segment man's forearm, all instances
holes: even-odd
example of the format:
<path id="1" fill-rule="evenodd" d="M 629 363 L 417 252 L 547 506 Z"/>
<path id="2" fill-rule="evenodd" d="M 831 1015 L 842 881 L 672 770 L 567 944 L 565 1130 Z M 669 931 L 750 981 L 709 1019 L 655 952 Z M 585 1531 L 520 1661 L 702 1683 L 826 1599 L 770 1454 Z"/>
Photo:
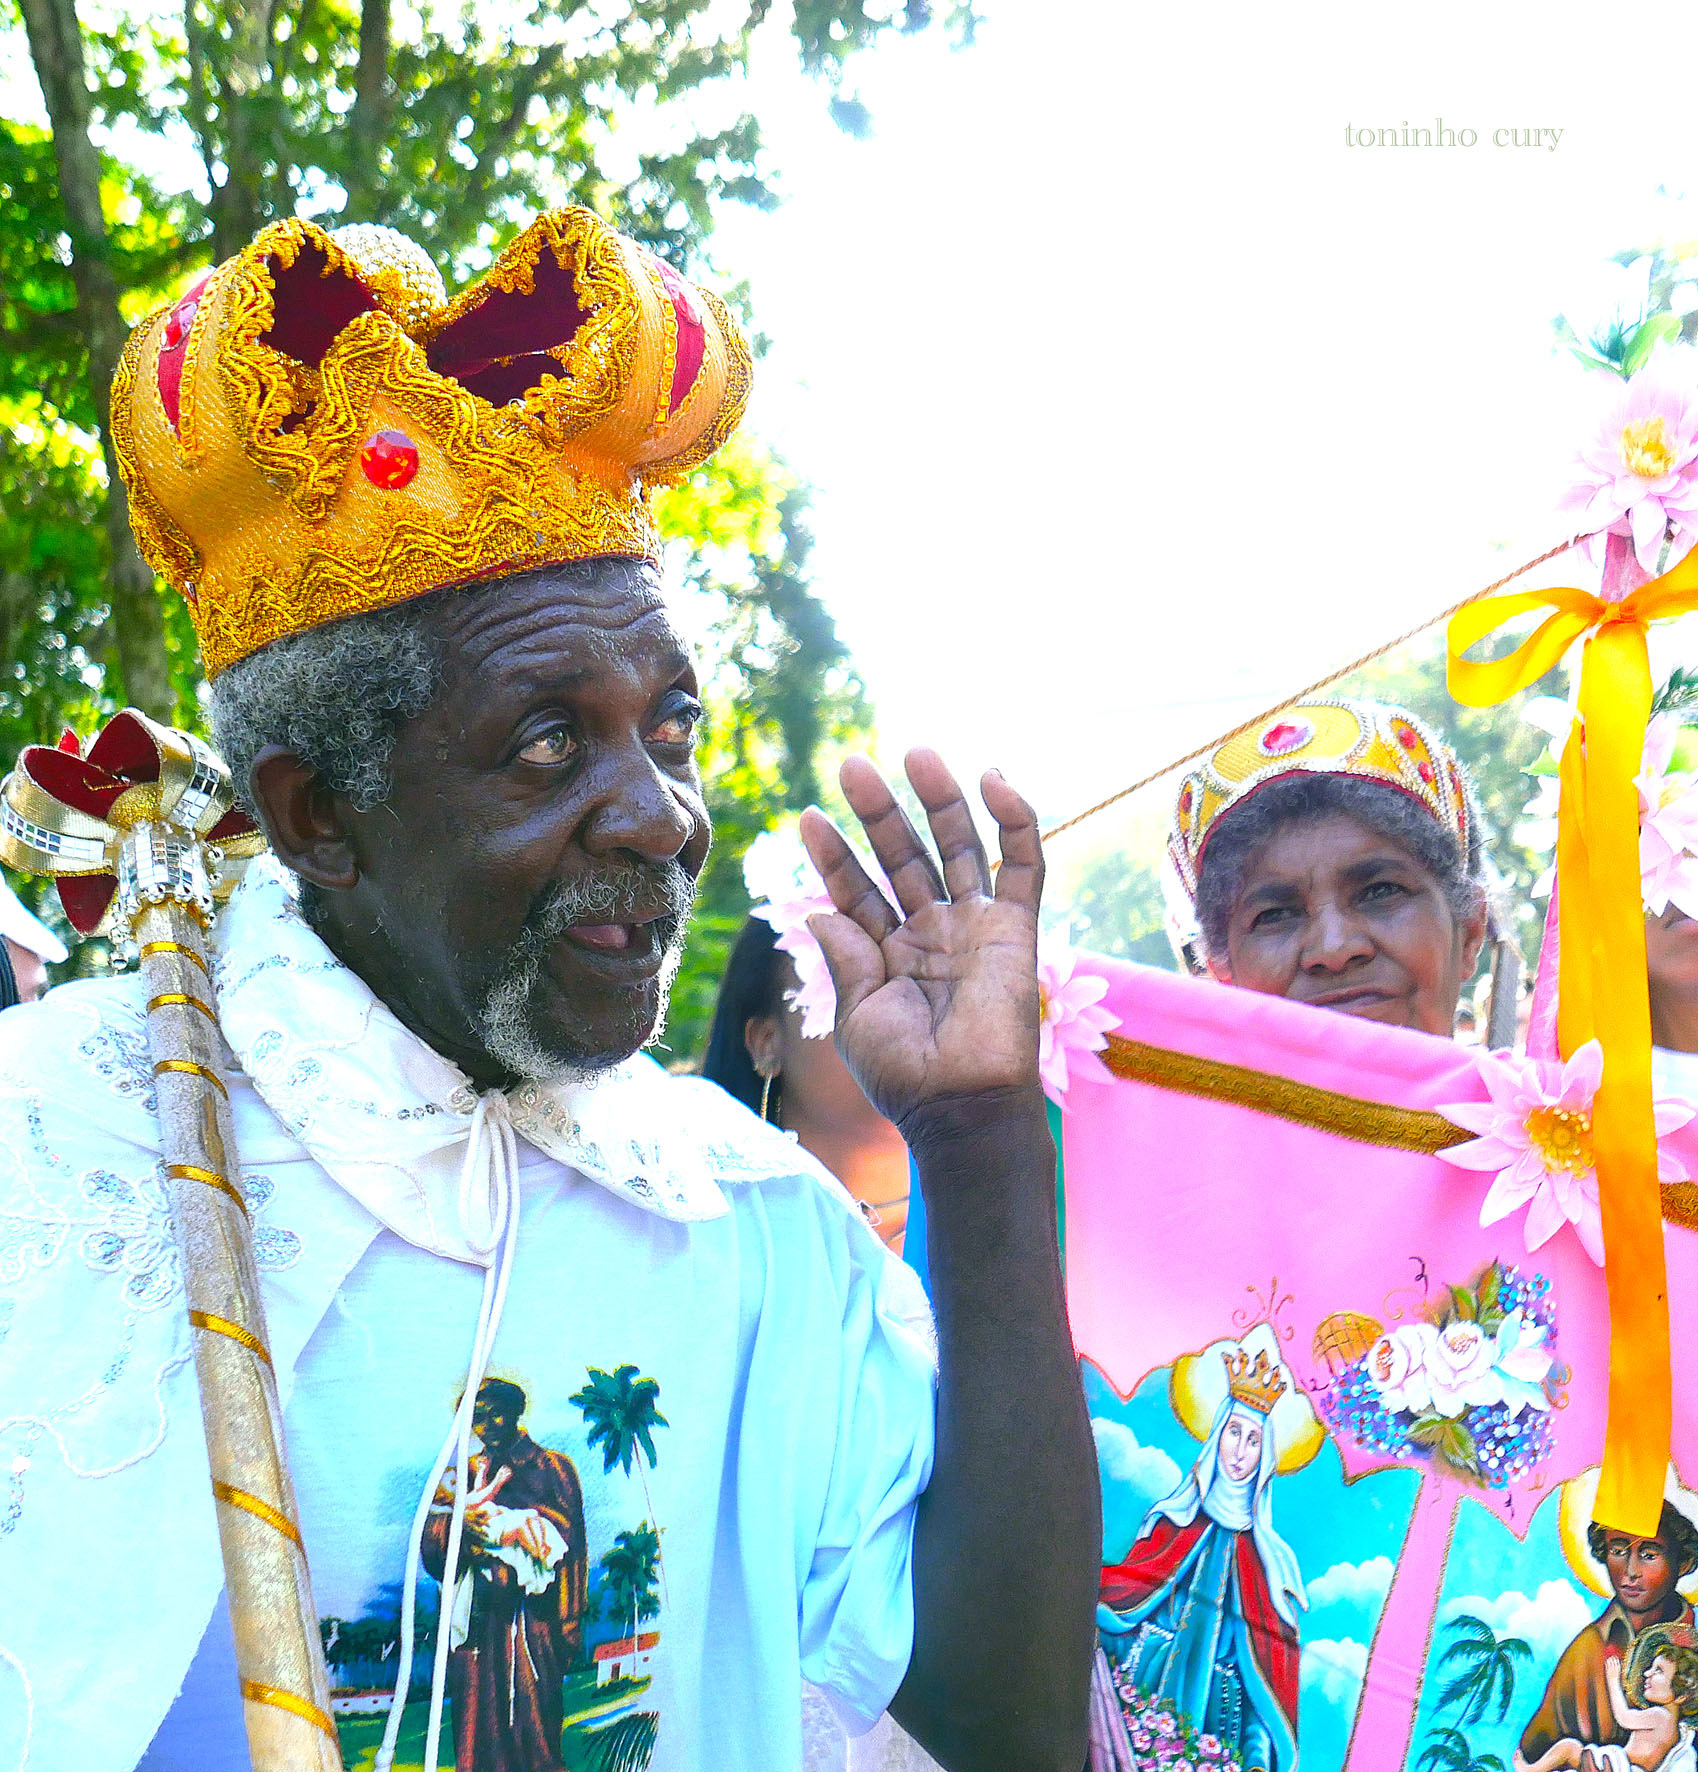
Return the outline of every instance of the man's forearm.
<path id="1" fill-rule="evenodd" d="M 1037 1088 L 932 1103 L 904 1126 L 925 1197 L 933 1297 L 940 1339 L 936 1469 L 918 1512 L 914 1560 L 916 1635 L 913 1661 L 892 1712 L 950 1772 L 1078 1772 L 1085 1759 L 1089 1676 L 1101 1541 L 1100 1495 L 1095 1454 L 1068 1327 L 1057 1250 L 1053 1144 Z"/>

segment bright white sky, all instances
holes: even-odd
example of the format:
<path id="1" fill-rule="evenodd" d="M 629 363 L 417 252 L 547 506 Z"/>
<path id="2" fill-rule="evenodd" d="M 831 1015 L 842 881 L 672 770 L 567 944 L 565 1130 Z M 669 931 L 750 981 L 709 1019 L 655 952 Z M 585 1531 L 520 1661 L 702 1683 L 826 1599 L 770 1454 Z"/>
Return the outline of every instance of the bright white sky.
<path id="1" fill-rule="evenodd" d="M 1035 797 L 1047 821 L 1066 815 L 1476 589 L 1565 533 L 1554 509 L 1596 383 L 1553 346 L 1550 319 L 1564 311 L 1586 331 L 1638 296 L 1608 255 L 1664 237 L 1698 237 L 1698 138 L 1681 74 L 1698 63 L 1698 7 L 1651 0 L 1622 15 L 1567 0 L 1430 0 L 1396 9 L 1350 4 L 1155 6 L 1140 0 L 990 0 L 977 47 L 951 54 L 940 31 L 891 42 L 851 66 L 876 132 L 857 142 L 830 123 L 823 90 L 799 78 L 782 16 L 772 19 L 750 91 L 723 97 L 759 113 L 786 204 L 770 215 L 727 206 L 714 242 L 717 263 L 751 282 L 759 321 L 776 343 L 758 378 L 752 421 L 815 486 L 816 579 L 873 690 L 887 759 L 915 740 L 935 741 L 968 771 L 995 762 Z M 1477 135 L 1474 147 L 1347 147 L 1346 127 L 1434 127 L 1436 118 Z M 676 126 L 631 115 L 615 151 L 657 147 Z M 1546 131 L 1535 148 L 1493 145 L 1507 129 Z"/>
<path id="2" fill-rule="evenodd" d="M 1630 282 L 1607 255 L 1667 235 L 1698 235 L 1698 210 L 1656 195 L 1698 190 L 1698 142 L 1679 72 L 1698 64 L 1698 8 L 1649 3 L 1625 15 L 1569 4 L 1160 6 L 1117 0 L 995 0 L 976 48 L 954 56 L 933 36 L 893 43 L 855 65 L 877 132 L 866 142 L 843 137 L 776 42 L 754 97 L 788 203 L 773 216 L 728 209 L 714 244 L 718 262 L 751 281 L 759 318 L 776 342 L 758 380 L 753 422 L 816 484 L 816 578 L 876 697 L 885 755 L 925 738 L 973 769 L 994 762 L 1035 796 L 1048 820 L 1067 814 L 1483 585 L 1567 532 L 1555 512 L 1592 383 L 1552 342 L 1551 317 L 1565 311 L 1585 330 L 1614 311 Z M 1476 131 L 1474 148 L 1347 148 L 1345 127 L 1433 123 Z M 1554 148 L 1494 147 L 1496 128 L 1562 130 Z"/>

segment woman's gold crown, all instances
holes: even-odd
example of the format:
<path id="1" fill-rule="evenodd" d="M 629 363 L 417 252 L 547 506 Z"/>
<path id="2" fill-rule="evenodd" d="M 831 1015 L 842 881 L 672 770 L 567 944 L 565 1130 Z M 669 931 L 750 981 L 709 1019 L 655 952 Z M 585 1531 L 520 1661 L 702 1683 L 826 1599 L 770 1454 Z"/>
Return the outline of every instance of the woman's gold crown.
<path id="1" fill-rule="evenodd" d="M 702 463 L 737 427 L 750 388 L 750 352 L 723 303 L 583 208 L 543 213 L 480 276 L 451 299 L 427 253 L 400 233 L 371 225 L 327 231 L 300 219 L 283 220 L 134 329 L 113 384 L 113 437 L 138 542 L 149 560 L 189 601 L 209 676 L 287 634 L 467 580 L 600 555 L 659 557 L 648 493 Z"/>
<path id="2" fill-rule="evenodd" d="M 1347 774 L 1385 782 L 1419 802 L 1453 835 L 1465 855 L 1469 844 L 1471 809 L 1465 782 L 1453 750 L 1424 723 L 1405 709 L 1369 702 L 1328 697 L 1295 704 L 1230 737 L 1180 783 L 1168 852 L 1188 895 L 1195 901 L 1202 858 L 1209 838 L 1223 816 L 1266 785 L 1293 774 Z"/>
<path id="3" fill-rule="evenodd" d="M 1257 1352 L 1253 1365 L 1249 1353 L 1241 1349 L 1221 1354 L 1228 1378 L 1229 1393 L 1233 1400 L 1264 1416 L 1270 1412 L 1287 1389 L 1286 1381 L 1278 1365 L 1271 1362 L 1265 1349 Z"/>

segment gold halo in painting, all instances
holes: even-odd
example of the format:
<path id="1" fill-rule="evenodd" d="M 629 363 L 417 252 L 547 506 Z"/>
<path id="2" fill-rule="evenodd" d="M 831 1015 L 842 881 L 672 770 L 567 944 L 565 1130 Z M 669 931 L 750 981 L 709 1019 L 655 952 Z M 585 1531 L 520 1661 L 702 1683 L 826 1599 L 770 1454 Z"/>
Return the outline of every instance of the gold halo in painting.
<path id="1" fill-rule="evenodd" d="M 1252 1361 L 1263 1352 L 1285 1379 L 1285 1388 L 1267 1417 L 1277 1450 L 1277 1469 L 1282 1475 L 1303 1468 L 1316 1456 L 1325 1440 L 1325 1432 L 1282 1355 L 1278 1340 L 1270 1326 L 1264 1321 L 1240 1338 L 1225 1338 L 1194 1354 L 1181 1355 L 1174 1363 L 1170 1383 L 1170 1402 L 1179 1421 L 1200 1443 L 1208 1438 L 1214 1419 L 1228 1392 L 1227 1355 L 1244 1355 Z"/>
<path id="2" fill-rule="evenodd" d="M 1559 1531 L 1564 1554 L 1575 1575 L 1592 1593 L 1607 1599 L 1614 1596 L 1604 1565 L 1590 1553 L 1587 1530 L 1594 1512 L 1601 1467 L 1591 1467 L 1560 1486 Z M 1665 1483 L 1664 1496 L 1698 1529 L 1698 1493 L 1681 1483 L 1671 1463 Z M 1679 1591 L 1688 1599 L 1698 1598 L 1698 1569 L 1678 1583 Z"/>

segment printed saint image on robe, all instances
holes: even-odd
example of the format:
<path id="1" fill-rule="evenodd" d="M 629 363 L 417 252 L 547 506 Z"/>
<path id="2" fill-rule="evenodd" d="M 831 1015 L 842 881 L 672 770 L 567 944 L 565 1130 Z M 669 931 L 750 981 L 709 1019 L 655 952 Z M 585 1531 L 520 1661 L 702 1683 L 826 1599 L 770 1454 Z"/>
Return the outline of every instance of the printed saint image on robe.
<path id="1" fill-rule="evenodd" d="M 592 1368 L 569 1403 L 579 1418 L 578 1431 L 533 1438 L 524 1425 L 532 1402 L 524 1386 L 505 1376 L 486 1377 L 477 1393 L 456 1577 L 451 1594 L 443 1591 L 458 1475 L 452 1464 L 437 1488 L 424 1523 L 412 1677 L 394 1721 L 401 1648 L 401 1585 L 390 1581 L 371 1593 L 357 1617 L 326 1616 L 321 1621 L 340 1745 L 348 1768 L 375 1764 L 380 1745 L 394 1728 L 397 1772 L 422 1767 L 434 1660 L 446 1632 L 446 1705 L 440 1766 L 487 1772 L 639 1772 L 653 1757 L 661 1717 L 644 1704 L 661 1640 L 662 1552 L 651 1508 L 622 1526 L 607 1517 L 609 1478 L 647 1500 L 641 1474 L 657 1457 L 655 1434 L 668 1424 L 655 1405 L 660 1387 L 626 1365 L 611 1372 Z M 583 1471 L 596 1486 L 598 1506 L 586 1514 Z"/>

